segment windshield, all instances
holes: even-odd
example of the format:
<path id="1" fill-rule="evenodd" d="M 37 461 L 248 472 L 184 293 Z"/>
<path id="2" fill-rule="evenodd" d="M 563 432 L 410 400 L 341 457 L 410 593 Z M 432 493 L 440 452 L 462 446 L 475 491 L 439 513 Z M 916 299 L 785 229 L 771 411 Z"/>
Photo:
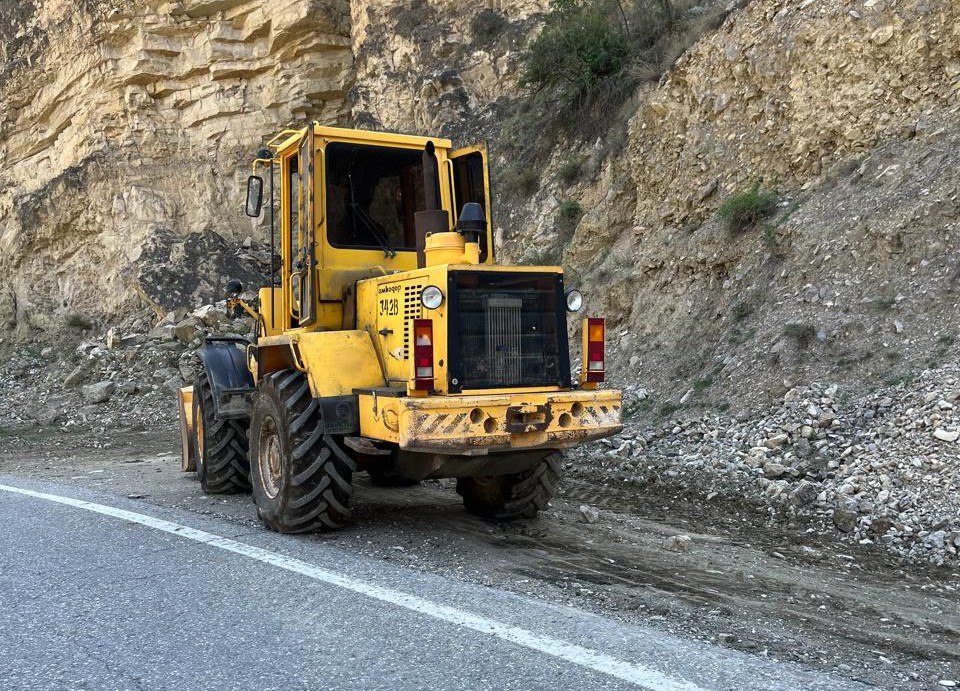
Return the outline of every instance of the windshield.
<path id="1" fill-rule="evenodd" d="M 327 237 L 332 246 L 346 248 L 381 249 L 387 252 L 399 250 L 413 251 L 416 247 L 414 213 L 426 209 L 423 179 L 422 154 L 419 150 L 339 143 L 332 143 L 326 149 Z"/>

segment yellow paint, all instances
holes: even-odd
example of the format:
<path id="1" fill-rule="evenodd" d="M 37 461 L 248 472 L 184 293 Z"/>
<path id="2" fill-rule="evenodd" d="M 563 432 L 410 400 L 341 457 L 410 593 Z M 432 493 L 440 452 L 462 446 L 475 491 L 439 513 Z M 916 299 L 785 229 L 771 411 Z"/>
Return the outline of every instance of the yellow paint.
<path id="1" fill-rule="evenodd" d="M 426 266 L 465 263 L 465 243 L 464 238 L 461 234 L 453 232 L 431 234 L 426 238 L 425 247 Z"/>
<path id="2" fill-rule="evenodd" d="M 283 318 L 282 303 L 282 293 L 279 287 L 261 287 L 258 292 L 259 310 L 262 320 L 263 335 L 272 336 L 279 335 L 288 324 Z"/>
<path id="3" fill-rule="evenodd" d="M 447 294 L 448 274 L 446 266 L 433 266 L 409 272 L 360 281 L 357 286 L 357 325 L 366 329 L 375 345 L 379 361 L 390 385 L 412 387 L 413 373 L 413 319 L 424 318 L 433 320 L 434 376 L 438 391 L 445 392 L 447 388 L 447 321 L 448 307 Z M 419 296 L 422 289 L 430 284 L 439 287 L 445 296 L 443 304 L 437 310 L 428 310 L 422 307 Z"/>
<path id="4" fill-rule="evenodd" d="M 439 167 L 441 200 L 442 207 L 447 210 L 452 230 L 456 221 L 453 204 L 452 184 L 448 162 L 452 156 L 480 152 L 486 157 L 486 147 L 478 146 L 453 151 L 449 139 L 324 127 L 314 123 L 314 176 L 312 182 L 315 197 L 314 222 L 316 272 L 312 278 L 296 271 L 290 259 L 305 249 L 306 238 L 305 229 L 291 227 L 291 209 L 298 209 L 301 204 L 299 187 L 291 190 L 291 163 L 297 158 L 300 145 L 308 129 L 285 130 L 267 144 L 275 150 L 279 168 L 279 230 L 283 260 L 280 273 L 284 300 L 284 313 L 297 318 L 300 312 L 297 297 L 293 292 L 299 281 L 314 280 L 320 301 L 342 301 L 345 289 L 358 279 L 372 275 L 375 270 L 388 273 L 416 270 L 416 251 L 398 251 L 395 257 L 385 257 L 381 250 L 335 248 L 326 240 L 326 188 L 324 182 L 324 151 L 329 144 L 337 142 L 377 145 L 422 150 L 428 141 L 434 142 Z M 342 322 L 330 311 L 318 315 L 317 321 L 311 328 L 318 330 L 342 329 Z M 488 221 L 490 212 L 489 176 L 485 170 L 484 177 Z M 480 253 L 468 251 L 459 261 L 476 261 Z M 493 247 L 493 236 L 488 222 L 487 246 Z M 486 266 L 493 266 L 492 251 L 486 261 Z"/>
<path id="5" fill-rule="evenodd" d="M 298 355 L 299 362 L 307 373 L 311 391 L 315 397 L 336 396 L 352 394 L 355 388 L 381 387 L 385 384 L 369 334 L 364 331 L 331 331 L 327 332 L 305 332 L 292 335 L 291 341 Z"/>

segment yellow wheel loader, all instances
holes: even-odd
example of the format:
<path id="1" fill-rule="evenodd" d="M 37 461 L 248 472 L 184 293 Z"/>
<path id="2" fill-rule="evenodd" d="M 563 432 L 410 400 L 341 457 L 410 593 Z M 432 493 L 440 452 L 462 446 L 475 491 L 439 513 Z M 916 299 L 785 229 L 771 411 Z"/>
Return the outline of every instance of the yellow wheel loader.
<path id="1" fill-rule="evenodd" d="M 199 353 L 202 366 L 195 384 L 180 391 L 183 469 L 196 471 L 206 493 L 252 490 L 262 522 L 277 532 L 299 532 L 338 528 L 350 517 L 353 474 L 364 470 L 376 484 L 407 485 L 426 478 L 455 478 L 467 511 L 498 520 L 537 516 L 555 492 L 563 449 L 621 430 L 621 392 L 598 388 L 604 377 L 604 320 L 582 319 L 582 373 L 572 382 L 568 343 L 567 314 L 581 311 L 581 293 L 565 289 L 561 267 L 502 266 L 495 263 L 486 147 L 453 148 L 450 140 L 326 127 L 311 122 L 305 129 L 281 131 L 258 154 L 247 186 L 246 215 L 259 218 L 267 185 L 271 251 L 282 259 L 253 307 L 241 299 L 242 286 L 231 281 L 229 307 L 246 311 L 256 323 L 256 337 L 208 336 Z"/>

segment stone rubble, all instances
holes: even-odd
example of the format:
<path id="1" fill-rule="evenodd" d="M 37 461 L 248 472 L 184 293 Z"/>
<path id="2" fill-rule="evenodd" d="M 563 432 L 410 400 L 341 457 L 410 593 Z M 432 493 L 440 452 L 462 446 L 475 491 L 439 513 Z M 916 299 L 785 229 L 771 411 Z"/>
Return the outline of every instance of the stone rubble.
<path id="1" fill-rule="evenodd" d="M 101 338 L 84 340 L 74 346 L 64 345 L 59 360 L 52 346 L 39 351 L 30 347 L 21 347 L 0 365 L 0 438 L 57 430 L 64 433 L 85 432 L 102 435 L 101 445 L 110 444 L 110 436 L 129 431 L 174 431 L 177 417 L 176 390 L 193 381 L 196 373 L 196 353 L 204 336 L 216 332 L 250 336 L 250 319 L 234 319 L 227 314 L 224 301 L 214 305 L 205 305 L 191 313 L 181 310 L 170 311 L 157 325 L 149 312 L 137 314 L 107 331 Z M 71 444 L 67 437 L 51 437 L 50 443 Z"/>

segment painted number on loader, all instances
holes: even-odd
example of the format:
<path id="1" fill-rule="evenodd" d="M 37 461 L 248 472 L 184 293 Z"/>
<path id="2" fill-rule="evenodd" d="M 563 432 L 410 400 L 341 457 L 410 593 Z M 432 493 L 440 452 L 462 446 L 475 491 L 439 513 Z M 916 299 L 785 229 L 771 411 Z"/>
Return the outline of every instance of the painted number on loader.
<path id="1" fill-rule="evenodd" d="M 379 299 L 379 314 L 382 316 L 395 316 L 399 314 L 399 300 L 396 298 L 391 298 L 387 299 Z"/>

